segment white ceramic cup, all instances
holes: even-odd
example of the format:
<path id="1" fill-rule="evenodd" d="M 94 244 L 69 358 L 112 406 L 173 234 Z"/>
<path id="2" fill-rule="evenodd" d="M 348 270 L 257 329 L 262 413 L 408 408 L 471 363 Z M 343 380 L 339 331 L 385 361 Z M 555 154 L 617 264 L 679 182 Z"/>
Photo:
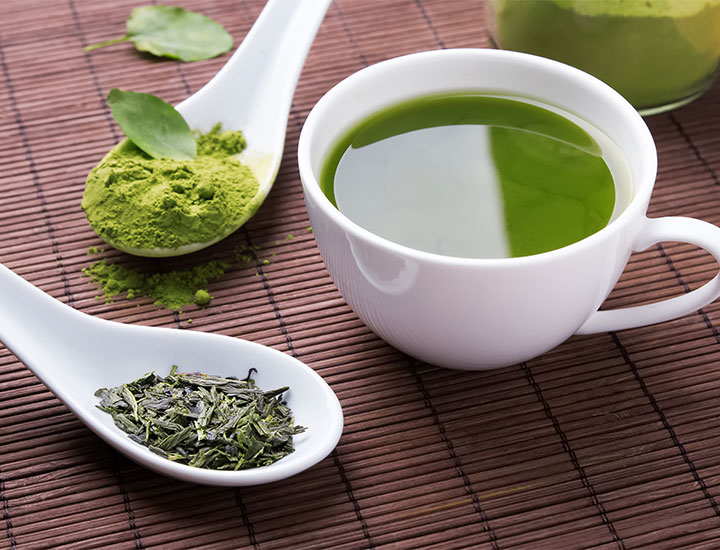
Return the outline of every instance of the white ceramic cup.
<path id="1" fill-rule="evenodd" d="M 623 97 L 599 80 L 579 70 L 552 60 L 515 52 L 479 49 L 459 49 L 417 53 L 385 61 L 361 70 L 339 83 L 318 101 L 307 118 L 299 139 L 298 160 L 306 204 L 316 240 L 330 274 L 347 303 L 376 334 L 407 354 L 436 365 L 462 369 L 484 369 L 504 366 L 528 360 L 558 345 L 572 335 L 624 329 L 669 320 L 695 311 L 720 296 L 720 275 L 698 289 L 674 298 L 642 306 L 606 311 L 597 311 L 624 270 L 630 255 L 662 241 L 682 241 L 702 247 L 720 260 L 720 228 L 693 218 L 671 217 L 650 219 L 645 216 L 656 176 L 657 157 L 653 139 L 644 121 Z M 502 259 L 474 259 L 451 257 L 415 250 L 379 237 L 354 223 L 337 210 L 319 188 L 318 177 L 327 153 L 344 133 L 379 109 L 411 98 L 446 92 L 470 90 L 531 97 L 576 115 L 597 127 L 618 145 L 627 157 L 632 175 L 633 197 L 625 210 L 602 230 L 570 246 L 531 256 Z"/>

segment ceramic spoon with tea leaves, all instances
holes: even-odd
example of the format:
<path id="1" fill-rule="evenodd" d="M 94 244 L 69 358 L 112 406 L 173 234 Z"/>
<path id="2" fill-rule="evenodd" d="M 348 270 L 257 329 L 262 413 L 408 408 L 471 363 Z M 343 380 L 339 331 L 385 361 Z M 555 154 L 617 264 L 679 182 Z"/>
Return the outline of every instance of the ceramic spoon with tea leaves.
<path id="1" fill-rule="evenodd" d="M 289 112 L 296 85 L 305 59 L 331 0 L 269 0 L 247 36 L 228 62 L 208 84 L 174 108 L 158 98 L 147 94 L 112 90 L 108 97 L 113 116 L 128 137 L 111 150 L 89 176 L 82 204 L 91 226 L 102 239 L 115 248 L 138 256 L 167 257 L 190 253 L 214 244 L 237 230 L 257 211 L 272 187 L 281 162 Z M 204 155 L 197 145 L 203 138 L 198 136 L 214 133 L 216 138 L 244 146 L 228 152 L 238 167 L 228 166 L 231 173 L 249 169 L 255 181 L 252 188 L 243 180 L 243 197 L 226 198 L 211 185 L 197 185 L 192 171 Z M 149 179 L 147 190 L 139 197 L 137 191 L 111 190 L 124 171 L 130 171 L 129 179 Z M 128 166 L 125 158 L 136 154 L 166 164 L 149 177 L 145 167 Z M 124 160 L 114 175 L 106 169 L 120 157 Z M 209 206 L 212 215 L 203 218 L 200 209 Z M 123 192 L 129 196 L 128 202 L 120 196 Z M 173 172 L 178 174 L 177 182 L 173 183 Z M 179 207 L 175 198 L 184 201 Z M 160 230 L 154 225 L 165 223 Z"/>
<path id="2" fill-rule="evenodd" d="M 269 347 L 237 338 L 203 332 L 117 323 L 83 313 L 53 298 L 0 264 L 0 341 L 10 350 L 84 423 L 101 438 L 136 462 L 165 475 L 196 483 L 224 486 L 245 486 L 272 482 L 297 474 L 323 459 L 334 448 L 342 433 L 343 417 L 339 401 L 330 387 L 314 370 L 287 354 Z M 292 438 L 293 451 L 272 463 L 235 471 L 189 462 L 187 439 L 195 433 L 193 457 L 218 444 L 234 444 L 247 436 L 236 432 L 245 427 L 238 406 L 247 411 L 248 404 L 235 405 L 230 410 L 218 384 L 237 387 L 251 370 L 258 388 L 270 392 L 280 388 L 296 424 L 308 429 Z M 203 377 L 209 400 L 203 400 L 206 422 L 201 422 L 198 411 L 180 410 L 176 397 L 185 399 L 187 385 L 173 386 L 172 392 L 163 392 L 157 382 L 143 383 L 146 400 L 142 400 L 135 390 L 139 383 L 157 375 L 167 381 L 173 374 L 172 365 L 177 365 L 182 373 L 205 373 L 213 376 Z M 150 423 L 167 431 L 162 443 L 145 435 Z M 239 416 L 227 423 L 228 413 L 211 413 L 215 404 Z M 99 407 L 109 405 L 113 409 L 123 408 L 123 415 L 109 414 Z M 235 465 L 248 453 L 231 449 Z M 177 456 L 180 444 L 184 447 L 182 456 Z M 248 428 L 258 433 L 254 423 Z M 222 432 L 216 428 L 224 424 Z"/>

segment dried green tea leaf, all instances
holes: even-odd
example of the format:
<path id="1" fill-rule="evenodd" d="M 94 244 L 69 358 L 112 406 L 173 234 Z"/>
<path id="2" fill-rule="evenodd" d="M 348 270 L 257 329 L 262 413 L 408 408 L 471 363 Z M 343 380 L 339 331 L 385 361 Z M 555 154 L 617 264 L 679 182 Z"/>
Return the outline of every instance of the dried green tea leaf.
<path id="1" fill-rule="evenodd" d="M 197 157 L 196 139 L 182 115 L 171 105 L 160 98 L 149 94 L 112 89 L 107 98 L 113 117 L 128 138 L 139 148 L 153 158 L 169 158 L 177 160 L 191 160 Z"/>
<path id="2" fill-rule="evenodd" d="M 287 387 L 264 391 L 256 387 L 252 378 L 242 380 L 195 373 L 188 374 L 178 373 L 174 365 L 168 376 L 162 377 L 150 373 L 133 382 L 114 388 L 101 388 L 94 394 L 101 399 L 98 408 L 111 414 L 116 425 L 128 434 L 130 439 L 149 448 L 153 452 L 167 459 L 197 467 L 212 469 L 237 470 L 269 465 L 294 451 L 292 436 L 303 432 L 306 428 L 295 425 L 291 411 L 281 399 Z"/>
<path id="3" fill-rule="evenodd" d="M 106 46 L 126 41 L 132 41 L 137 49 L 157 56 L 178 59 L 186 62 L 209 59 L 229 51 L 233 46 L 233 39 L 221 25 L 204 15 L 180 7 L 161 5 L 151 5 L 135 8 L 126 22 L 127 33 L 122 37 L 85 47 L 85 52 Z"/>

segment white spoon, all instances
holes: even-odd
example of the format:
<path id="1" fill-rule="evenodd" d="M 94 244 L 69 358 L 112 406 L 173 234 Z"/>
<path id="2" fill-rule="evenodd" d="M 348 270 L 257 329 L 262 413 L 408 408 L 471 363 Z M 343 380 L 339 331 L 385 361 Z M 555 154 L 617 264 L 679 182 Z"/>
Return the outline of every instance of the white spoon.
<path id="1" fill-rule="evenodd" d="M 54 299 L 0 264 L 0 340 L 83 422 L 101 438 L 136 462 L 160 473 L 190 482 L 223 486 L 242 486 L 273 482 L 303 471 L 321 460 L 332 451 L 340 437 L 343 425 L 342 410 L 335 394 L 319 375 L 298 360 L 274 349 L 232 337 L 186 330 L 158 328 L 117 323 L 84 314 Z M 251 366 L 258 370 L 253 377 L 260 388 L 267 390 L 289 385 L 285 398 L 294 415 L 296 423 L 308 427 L 307 431 L 294 437 L 295 452 L 269 466 L 235 472 L 201 469 L 173 462 L 159 456 L 132 440 L 114 424 L 110 415 L 96 408 L 99 401 L 93 393 L 101 387 L 114 387 L 133 381 L 150 371 L 166 376 L 173 364 L 179 365 L 179 372 L 196 372 L 245 378 Z"/>
<path id="2" fill-rule="evenodd" d="M 167 257 L 191 253 L 216 243 L 242 226 L 258 209 L 270 191 L 278 172 L 282 157 L 288 117 L 295 89 L 305 60 L 331 0 L 269 0 L 242 43 L 221 70 L 202 88 L 176 107 L 192 129 L 207 132 L 220 121 L 224 129 L 242 130 L 248 146 L 238 158 L 252 169 L 260 185 L 247 214 L 233 226 L 209 241 L 189 244 L 174 248 L 132 248 L 116 242 L 108 242 L 114 247 L 135 255 L 155 257 Z"/>

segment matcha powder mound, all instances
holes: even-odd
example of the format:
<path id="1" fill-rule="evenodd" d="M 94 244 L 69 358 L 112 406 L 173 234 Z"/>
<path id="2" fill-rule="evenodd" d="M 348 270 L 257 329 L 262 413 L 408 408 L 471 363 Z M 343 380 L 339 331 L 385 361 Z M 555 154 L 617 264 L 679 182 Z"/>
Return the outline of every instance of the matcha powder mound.
<path id="1" fill-rule="evenodd" d="M 82 205 L 90 225 L 101 238 L 114 247 L 131 253 L 156 249 L 174 249 L 187 245 L 218 240 L 228 235 L 252 214 L 261 199 L 258 195 L 259 185 L 251 170 L 234 157 L 245 148 L 245 141 L 240 131 L 223 131 L 218 124 L 209 133 L 197 135 L 198 158 L 188 161 L 179 161 L 165 158 L 155 159 L 147 155 L 127 139 L 116 146 L 88 175 Z"/>
<path id="2" fill-rule="evenodd" d="M 84 269 L 83 272 L 102 287 L 106 301 L 111 301 L 113 297 L 126 293 L 128 299 L 144 296 L 152 297 L 155 305 L 171 309 L 177 309 L 194 303 L 201 306 L 209 305 L 211 298 L 207 291 L 203 288 L 209 281 L 219 279 L 231 265 L 227 263 L 215 260 L 189 269 L 158 273 L 146 274 L 101 260 Z"/>

